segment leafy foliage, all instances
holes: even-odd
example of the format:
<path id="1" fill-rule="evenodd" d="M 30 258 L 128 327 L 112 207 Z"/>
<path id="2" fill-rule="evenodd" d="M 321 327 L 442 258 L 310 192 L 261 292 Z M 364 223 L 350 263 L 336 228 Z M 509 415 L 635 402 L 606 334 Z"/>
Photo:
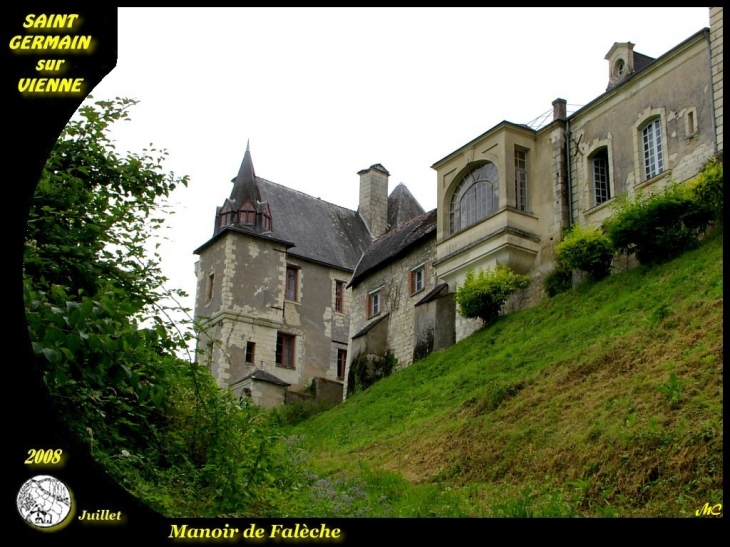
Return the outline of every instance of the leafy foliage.
<path id="1" fill-rule="evenodd" d="M 723 181 L 723 169 L 722 156 L 717 156 L 709 160 L 704 167 L 702 172 L 690 183 L 692 192 L 696 201 L 706 204 L 712 212 L 713 220 L 722 223 L 723 217 L 724 202 Z"/>
<path id="2" fill-rule="evenodd" d="M 634 253 L 641 264 L 659 263 L 675 257 L 696 246 L 698 236 L 705 232 L 713 218 L 713 203 L 698 197 L 692 190 L 692 185 L 683 185 L 673 184 L 663 191 L 646 196 L 640 193 L 632 200 L 625 197 L 617 198 L 615 214 L 605 224 L 606 231 L 615 249 L 628 254 Z M 710 186 L 703 186 L 706 190 Z"/>
<path id="3" fill-rule="evenodd" d="M 582 270 L 589 273 L 593 279 L 602 279 L 609 274 L 614 252 L 610 240 L 597 228 L 584 228 L 576 223 L 565 236 L 556 249 L 558 261 L 569 268 Z"/>
<path id="4" fill-rule="evenodd" d="M 549 298 L 572 289 L 573 274 L 572 270 L 559 263 L 555 268 L 544 277 L 543 284 Z"/>
<path id="5" fill-rule="evenodd" d="M 379 380 L 391 375 L 397 365 L 397 359 L 394 354 L 389 351 L 381 358 L 371 359 L 361 354 L 356 357 L 351 364 L 348 376 L 348 395 L 350 395 L 366 389 Z"/>
<path id="6" fill-rule="evenodd" d="M 128 110 L 136 101 L 120 99 L 83 105 L 56 142 L 36 189 L 26 232 L 23 280 L 25 309 L 32 346 L 57 411 L 68 426 L 123 487 L 167 516 L 272 515 L 283 492 L 301 478 L 291 454 L 280 447 L 270 414 L 237 401 L 229 392 L 221 392 L 206 367 L 179 358 L 193 333 L 173 321 L 162 298 L 174 300 L 184 293 L 166 289 L 158 254 L 147 250 L 165 219 L 164 201 L 176 187 L 187 184 L 187 178 L 162 171 L 165 152 L 152 148 L 140 154 L 118 155 L 108 133 L 113 123 L 128 119 Z"/>
<path id="7" fill-rule="evenodd" d="M 518 290 L 526 288 L 529 284 L 529 277 L 515 273 L 506 265 L 500 264 L 493 268 L 483 269 L 476 274 L 472 269 L 468 270 L 464 282 L 456 291 L 455 299 L 459 307 L 459 313 L 463 316 L 469 318 L 481 318 L 487 325 L 496 321 L 502 308 L 508 297 Z"/>

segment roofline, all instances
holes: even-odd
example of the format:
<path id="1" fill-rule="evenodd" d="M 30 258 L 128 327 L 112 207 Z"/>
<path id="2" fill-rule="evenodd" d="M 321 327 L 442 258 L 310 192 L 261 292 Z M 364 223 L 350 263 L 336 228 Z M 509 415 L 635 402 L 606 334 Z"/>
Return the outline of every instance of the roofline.
<path id="1" fill-rule="evenodd" d="M 199 255 L 202 251 L 208 247 L 225 233 L 234 233 L 242 235 L 247 235 L 283 244 L 288 248 L 295 247 L 294 243 L 281 239 L 263 234 L 259 234 L 254 232 L 244 231 L 237 229 L 232 225 L 227 225 L 222 228 L 207 241 L 193 251 L 193 254 Z"/>
<path id="2" fill-rule="evenodd" d="M 581 115 L 615 93 L 626 84 L 651 72 L 668 59 L 682 49 L 687 48 L 702 36 L 709 41 L 710 30 L 707 26 L 698 31 L 658 57 L 642 70 L 633 73 L 621 82 L 595 98 L 566 118 L 570 121 L 577 116 Z M 641 54 L 647 57 L 645 54 Z"/>
<path id="3" fill-rule="evenodd" d="M 538 132 L 524 124 L 520 124 L 506 120 L 503 120 L 475 138 L 468 142 L 431 165 L 431 169 L 436 169 L 439 164 L 450 158 L 455 154 L 460 152 L 467 148 L 492 132 L 494 132 L 504 126 L 510 126 L 516 129 L 522 130 L 534 134 Z"/>

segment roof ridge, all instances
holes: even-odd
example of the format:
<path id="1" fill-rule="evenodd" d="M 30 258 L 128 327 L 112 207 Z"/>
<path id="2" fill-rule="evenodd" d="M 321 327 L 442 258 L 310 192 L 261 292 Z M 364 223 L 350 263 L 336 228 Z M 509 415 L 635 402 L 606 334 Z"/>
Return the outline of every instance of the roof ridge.
<path id="1" fill-rule="evenodd" d="M 303 191 L 266 179 L 262 177 L 256 176 L 257 179 L 266 183 L 281 187 L 293 192 L 296 192 L 310 199 L 315 201 L 319 201 L 324 203 L 347 211 L 352 213 L 356 213 L 357 211 L 314 196 Z"/>

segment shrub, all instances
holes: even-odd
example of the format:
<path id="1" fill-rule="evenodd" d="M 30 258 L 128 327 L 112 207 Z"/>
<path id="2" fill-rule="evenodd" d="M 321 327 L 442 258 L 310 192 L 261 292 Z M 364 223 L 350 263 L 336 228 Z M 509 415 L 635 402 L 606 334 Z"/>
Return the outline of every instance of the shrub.
<path id="1" fill-rule="evenodd" d="M 705 165 L 702 171 L 693 182 L 691 189 L 694 199 L 705 204 L 711 211 L 714 219 L 722 224 L 724 202 L 723 185 L 723 165 L 721 158 L 715 157 L 709 160 Z"/>
<path id="2" fill-rule="evenodd" d="M 545 276 L 543 283 L 545 290 L 550 298 L 551 297 L 555 296 L 572 288 L 572 270 L 559 263 L 555 268 Z"/>
<path id="3" fill-rule="evenodd" d="M 463 284 L 456 290 L 455 299 L 459 307 L 459 313 L 463 316 L 469 318 L 481 318 L 487 325 L 496 321 L 503 306 L 508 297 L 518 290 L 526 288 L 529 284 L 529 277 L 515 273 L 507 266 L 499 263 L 495 268 L 481 269 L 477 274 L 469 268 Z"/>
<path id="4" fill-rule="evenodd" d="M 575 225 L 566 235 L 563 240 L 557 247 L 556 251 L 559 262 L 571 269 L 577 269 L 587 272 L 595 279 L 602 279 L 610 273 L 610 268 L 614 252 L 609 238 L 597 228 L 584 228 L 579 225 Z"/>
<path id="5" fill-rule="evenodd" d="M 653 194 L 646 197 L 639 193 L 633 200 L 625 198 L 617 200 L 615 215 L 606 222 L 605 227 L 615 249 L 628 254 L 635 253 L 637 259 L 643 264 L 659 263 L 675 257 L 697 245 L 697 237 L 706 230 L 713 217 L 711 205 L 696 197 L 692 186 L 684 186 L 675 184 L 666 188 L 664 192 Z"/>
<path id="6" fill-rule="evenodd" d="M 348 376 L 348 395 L 350 395 L 368 388 L 377 381 L 392 374 L 397 364 L 397 359 L 394 354 L 389 351 L 381 358 L 370 360 L 366 356 L 361 354 L 356 357 L 351 364 Z"/>

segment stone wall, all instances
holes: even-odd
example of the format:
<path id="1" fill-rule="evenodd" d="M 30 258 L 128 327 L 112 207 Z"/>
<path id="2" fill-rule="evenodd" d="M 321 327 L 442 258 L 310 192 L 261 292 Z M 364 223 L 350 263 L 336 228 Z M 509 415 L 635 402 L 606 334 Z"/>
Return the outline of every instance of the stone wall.
<path id="1" fill-rule="evenodd" d="M 437 274 L 431 263 L 435 256 L 435 233 L 401 258 L 370 275 L 363 281 L 352 289 L 352 319 L 350 329 L 350 339 L 357 333 L 370 323 L 387 314 L 387 340 L 388 348 L 395 356 L 398 362 L 397 368 L 405 368 L 413 362 L 414 337 L 414 305 L 437 285 Z M 411 270 L 422 264 L 426 266 L 425 288 L 411 295 L 410 289 L 410 280 Z M 370 292 L 381 287 L 381 310 L 379 314 L 370 318 L 367 317 L 367 299 Z M 356 356 L 355 346 L 351 340 L 347 366 Z"/>
<path id="2" fill-rule="evenodd" d="M 722 153 L 723 147 L 723 7 L 712 7 L 710 10 L 710 22 L 711 28 L 710 39 L 713 94 L 713 99 L 715 114 L 715 127 L 718 151 Z"/>

